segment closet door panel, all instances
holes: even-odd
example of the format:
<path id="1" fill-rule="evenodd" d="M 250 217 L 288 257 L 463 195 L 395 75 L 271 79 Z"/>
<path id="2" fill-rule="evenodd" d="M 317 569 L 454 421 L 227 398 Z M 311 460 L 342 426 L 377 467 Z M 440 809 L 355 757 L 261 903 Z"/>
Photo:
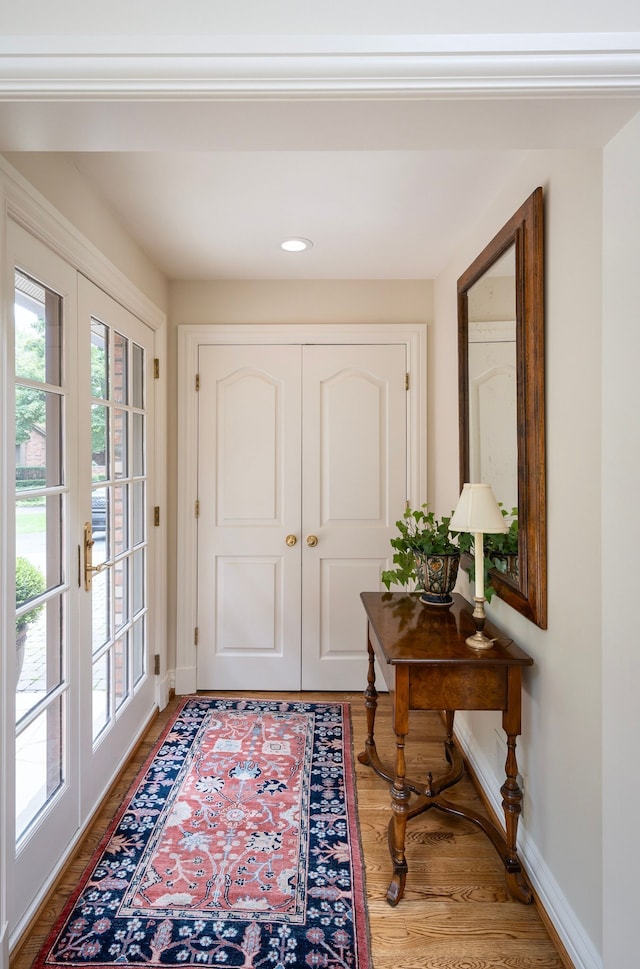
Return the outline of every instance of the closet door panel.
<path id="1" fill-rule="evenodd" d="M 299 689 L 300 683 L 300 415 L 300 346 L 219 347 L 203 345 L 199 350 L 198 505 L 198 689 Z"/>
<path id="2" fill-rule="evenodd" d="M 303 562 L 302 689 L 362 689 L 366 670 L 366 625 L 359 595 L 362 590 L 380 589 L 380 572 L 387 567 L 390 539 L 395 532 L 395 522 L 402 512 L 406 495 L 407 469 L 406 394 L 405 384 L 406 352 L 403 345 L 360 345 L 352 346 L 305 346 L 303 360 L 303 532 L 305 539 Z"/>

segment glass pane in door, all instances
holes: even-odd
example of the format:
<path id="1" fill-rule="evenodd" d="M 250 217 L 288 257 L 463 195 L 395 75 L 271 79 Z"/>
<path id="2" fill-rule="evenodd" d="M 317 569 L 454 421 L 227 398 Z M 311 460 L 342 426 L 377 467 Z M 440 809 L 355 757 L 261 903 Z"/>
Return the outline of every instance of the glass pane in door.
<path id="1" fill-rule="evenodd" d="M 16 740 L 16 759 L 20 767 L 16 776 L 16 835 L 18 843 L 28 830 L 30 825 L 50 800 L 62 787 L 64 780 L 64 695 L 58 696 L 20 731 Z"/>
<path id="2" fill-rule="evenodd" d="M 94 571 L 91 583 L 92 600 L 93 686 L 93 742 L 106 732 L 130 699 L 136 687 L 146 672 L 145 617 L 148 599 L 145 569 L 146 539 L 145 508 L 146 465 L 145 414 L 145 350 L 107 323 L 93 319 L 92 324 L 92 510 L 93 566 L 100 566 L 100 571 Z"/>
<path id="3" fill-rule="evenodd" d="M 62 297 L 21 271 L 16 271 L 14 296 L 15 344 L 15 505 L 16 561 L 15 569 L 16 677 L 16 731 L 15 752 L 16 840 L 19 846 L 43 810 L 65 785 L 65 705 L 68 692 L 66 623 L 68 604 L 68 587 L 64 573 L 63 539 L 67 502 L 63 432 L 65 393 L 62 381 Z"/>

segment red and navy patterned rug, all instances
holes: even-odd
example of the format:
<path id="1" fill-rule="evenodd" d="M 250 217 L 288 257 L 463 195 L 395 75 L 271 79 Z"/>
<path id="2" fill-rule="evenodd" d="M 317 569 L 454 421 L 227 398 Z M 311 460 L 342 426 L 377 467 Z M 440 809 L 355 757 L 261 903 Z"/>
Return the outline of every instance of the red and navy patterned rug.
<path id="1" fill-rule="evenodd" d="M 357 823 L 348 704 L 197 697 L 185 699 L 138 777 L 34 966 L 38 969 L 49 967 L 175 966 L 194 965 L 228 969 L 294 969 L 306 967 L 366 969 L 370 967 L 362 859 Z"/>

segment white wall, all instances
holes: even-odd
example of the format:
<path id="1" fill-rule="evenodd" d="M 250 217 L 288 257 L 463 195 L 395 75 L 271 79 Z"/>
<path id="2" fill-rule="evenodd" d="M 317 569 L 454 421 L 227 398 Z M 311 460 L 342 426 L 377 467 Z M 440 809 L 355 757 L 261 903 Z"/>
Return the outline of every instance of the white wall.
<path id="1" fill-rule="evenodd" d="M 447 271 L 436 281 L 434 387 L 436 432 L 435 491 L 437 506 L 450 508 L 458 495 L 457 445 L 456 326 L 456 279 L 512 213 L 539 184 L 545 189 L 547 480 L 548 510 L 548 629 L 543 631 L 494 598 L 489 614 L 534 658 L 535 666 L 524 674 L 523 735 L 517 749 L 521 771 L 526 777 L 525 810 L 521 831 L 524 858 L 550 912 L 566 926 L 563 940 L 578 965 L 599 966 L 602 947 L 601 687 L 600 488 L 601 448 L 601 247 L 602 213 L 601 152 L 579 152 L 532 152 L 490 205 L 482 222 L 472 227 Z M 477 713 L 458 717 L 461 732 L 482 773 L 499 779 L 496 751 L 498 715 Z"/>
<path id="2" fill-rule="evenodd" d="M 640 114 L 607 147 L 604 153 L 604 283 L 602 353 L 602 586 L 603 608 L 602 638 L 603 718 L 604 927 L 604 956 L 607 969 L 637 965 L 638 871 L 640 867 L 640 841 L 637 830 L 637 807 L 640 801 L 638 687 L 640 680 L 640 651 L 638 644 L 637 550 L 640 543 L 637 484 L 640 472 L 640 318 L 638 293 L 640 240 Z"/>
<path id="3" fill-rule="evenodd" d="M 168 288 L 166 279 L 122 227 L 106 204 L 100 199 L 85 178 L 66 157 L 51 153 L 7 153 L 3 154 L 12 166 L 85 236 L 136 286 L 161 310 L 166 311 L 168 298 Z"/>
<path id="4" fill-rule="evenodd" d="M 535 859 L 549 908 L 565 926 L 577 965 L 598 967 L 604 947 L 606 969 L 633 964 L 631 934 L 638 838 L 633 836 L 630 805 L 637 803 L 638 779 L 632 769 L 637 759 L 638 729 L 632 730 L 639 652 L 630 639 L 633 569 L 625 559 L 635 553 L 637 530 L 625 528 L 630 541 L 621 550 L 617 539 L 619 510 L 633 507 L 630 490 L 638 462 L 637 431 L 629 417 L 638 413 L 636 363 L 640 356 L 636 287 L 640 192 L 636 176 L 640 151 L 640 122 L 637 118 L 605 152 L 605 330 L 601 332 L 602 173 L 600 152 L 532 152 L 460 244 L 455 260 L 435 283 L 404 281 L 250 282 L 185 282 L 171 284 L 168 397 L 175 401 L 175 326 L 180 323 L 416 322 L 436 320 L 429 328 L 429 496 L 438 510 L 453 508 L 458 491 L 456 278 L 538 183 L 546 192 L 547 312 L 547 470 L 549 513 L 549 629 L 542 632 L 499 602 L 492 605 L 493 618 L 533 655 L 535 665 L 526 682 L 520 764 L 528 779 L 522 836 L 530 856 Z M 137 284 L 162 306 L 165 282 L 139 252 L 121 248 L 120 232 L 83 185 L 80 205 L 72 174 L 56 170 L 48 196 L 83 229 L 90 220 L 92 238 L 114 262 L 133 266 Z M 497 718 L 489 713 L 458 718 L 474 755 L 486 770 L 494 770 Z M 602 731 L 601 672 L 604 680 L 605 739 L 604 940 L 602 914 Z M 43 187 L 48 185 L 41 163 L 35 157 L 19 166 Z M 611 594 L 603 610 L 605 653 L 601 636 L 600 552 L 601 516 L 604 591 Z M 175 453 L 175 425 L 171 424 L 169 454 Z M 175 506 L 175 481 L 171 481 L 169 516 Z M 169 560 L 175 560 L 175 534 L 170 536 Z"/>
<path id="5" fill-rule="evenodd" d="M 550 30 L 565 31 L 640 30 L 640 19 L 636 6 L 627 0 L 562 0 L 540 0 L 535 4 L 515 4 L 497 0 L 483 0 L 482 4 L 469 0 L 460 0 L 455 4 L 425 4 L 423 0 L 397 0 L 392 4 L 362 0 L 326 0 L 321 6 L 302 4 L 297 0 L 246 0 L 241 4 L 228 0 L 183 0 L 180 9 L 183 25 L 182 33 L 253 35 L 312 33 L 388 34 L 489 33 Z M 49 0 L 33 0 L 28 4 L 2 4 L 0 16 L 0 34 L 32 34 L 37 23 L 38 33 L 59 35 L 106 34 L 168 34 L 176 44 L 176 7 L 173 0 L 112 0 L 106 22 L 100 7 L 93 4 L 79 4 L 77 0 L 60 0 L 53 6 Z"/>
<path id="6" fill-rule="evenodd" d="M 170 317 L 174 327 L 180 323 L 203 324 L 256 324 L 387 323 L 392 322 L 407 323 L 424 322 L 432 319 L 433 282 L 424 280 L 383 280 L 221 281 L 172 281 L 170 292 Z"/>

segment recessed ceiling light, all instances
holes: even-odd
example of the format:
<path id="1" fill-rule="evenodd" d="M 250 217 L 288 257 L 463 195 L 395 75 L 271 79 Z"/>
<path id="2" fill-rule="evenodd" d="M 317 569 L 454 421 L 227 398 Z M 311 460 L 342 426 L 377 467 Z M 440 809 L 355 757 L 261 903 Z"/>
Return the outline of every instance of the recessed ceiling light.
<path id="1" fill-rule="evenodd" d="M 281 248 L 290 252 L 300 252 L 310 248 L 314 245 L 311 240 L 301 237 L 294 237 L 284 241 L 281 245 Z"/>

